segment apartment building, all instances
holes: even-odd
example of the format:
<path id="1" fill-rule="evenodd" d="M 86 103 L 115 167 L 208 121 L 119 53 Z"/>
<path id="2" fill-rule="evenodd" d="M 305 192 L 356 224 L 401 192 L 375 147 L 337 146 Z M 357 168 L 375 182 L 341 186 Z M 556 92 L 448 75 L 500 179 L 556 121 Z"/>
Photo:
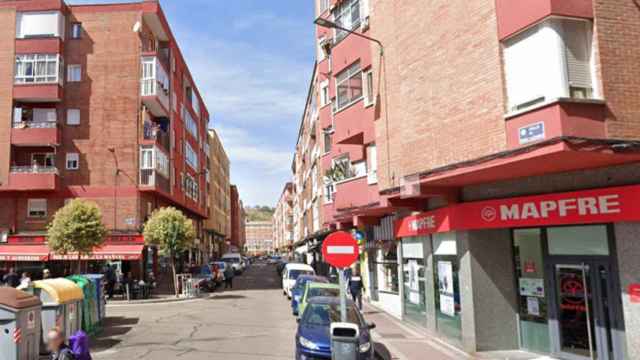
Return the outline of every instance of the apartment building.
<path id="1" fill-rule="evenodd" d="M 231 233 L 231 217 L 230 212 L 231 208 L 230 201 L 230 162 L 217 131 L 210 129 L 208 132 L 208 143 L 204 151 L 208 154 L 207 160 L 208 168 L 206 175 L 208 197 L 208 207 L 207 212 L 208 218 L 205 222 L 204 228 L 207 233 L 207 241 L 209 245 L 209 257 L 220 256 L 226 239 L 230 237 Z"/>
<path id="2" fill-rule="evenodd" d="M 57 210 L 73 197 L 91 200 L 99 205 L 110 233 L 104 248 L 90 259 L 135 260 L 132 271 L 140 271 L 148 256 L 156 256 L 145 249 L 140 231 L 144 222 L 155 209 L 165 206 L 176 206 L 194 220 L 200 238 L 206 211 L 207 197 L 204 177 L 206 166 L 206 131 L 209 115 L 158 1 L 103 5 L 67 5 L 61 0 L 0 1 L 0 29 L 2 36 L 0 51 L 0 200 L 3 205 L 0 209 L 0 259 L 7 261 L 39 261 L 62 260 L 56 255 L 50 254 L 46 246 L 45 227 Z"/>
<path id="3" fill-rule="evenodd" d="M 273 247 L 276 252 L 283 253 L 289 253 L 293 248 L 293 243 L 294 239 L 293 234 L 293 183 L 289 182 L 286 183 L 278 201 L 276 205 L 274 214 L 272 219 L 273 229 Z"/>
<path id="4" fill-rule="evenodd" d="M 379 263 L 368 268 L 372 303 L 468 352 L 520 349 L 564 359 L 640 359 L 640 309 L 637 305 L 640 280 L 637 263 L 640 246 L 636 240 L 640 227 L 639 123 L 640 61 L 640 10 L 634 2 L 580 0 L 519 2 L 510 0 L 432 1 L 391 1 L 371 0 L 370 35 L 384 45 L 384 52 L 371 42 L 373 80 L 376 91 L 375 118 L 380 206 L 385 210 L 367 220 L 367 250 L 371 243 L 383 244 L 368 255 Z"/>
<path id="5" fill-rule="evenodd" d="M 230 185 L 230 235 L 227 240 L 225 252 L 237 252 L 244 251 L 246 240 L 246 215 L 243 203 L 241 199 L 236 185 Z"/>
<path id="6" fill-rule="evenodd" d="M 274 245 L 273 230 L 273 223 L 270 221 L 248 221 L 246 224 L 246 243 L 245 247 L 247 255 L 254 256 L 258 256 L 270 254 L 273 254 L 275 249 Z"/>

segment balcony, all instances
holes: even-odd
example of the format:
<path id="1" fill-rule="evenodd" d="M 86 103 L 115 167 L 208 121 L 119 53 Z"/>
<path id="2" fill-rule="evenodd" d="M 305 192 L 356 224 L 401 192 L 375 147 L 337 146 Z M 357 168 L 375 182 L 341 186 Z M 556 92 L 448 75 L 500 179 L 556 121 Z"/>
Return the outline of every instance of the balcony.
<path id="1" fill-rule="evenodd" d="M 58 189 L 59 185 L 59 176 L 57 167 L 37 166 L 12 166 L 10 169 L 8 185 L 0 185 L 0 190 L 11 191 L 54 191 Z"/>
<path id="2" fill-rule="evenodd" d="M 167 194 L 170 193 L 170 183 L 169 179 L 164 176 L 157 171 L 152 169 L 140 169 L 140 186 L 142 191 L 158 191 L 163 192 Z"/>
<path id="3" fill-rule="evenodd" d="M 158 56 L 145 56 L 141 58 L 142 64 L 141 93 L 143 103 L 155 117 L 169 117 L 170 102 L 169 98 L 170 88 L 169 78 L 167 72 Z"/>
<path id="4" fill-rule="evenodd" d="M 502 40 L 550 16 L 563 16 L 589 19 L 593 18 L 593 9 L 592 0 L 533 0 L 527 1 L 525 6 L 521 1 L 507 0 L 496 0 L 496 8 L 498 23 L 499 40 Z"/>
<path id="5" fill-rule="evenodd" d="M 63 63 L 60 54 L 18 54 L 16 57 L 16 71 L 14 79 L 13 96 L 14 100 L 27 103 L 40 102 L 60 102 L 63 98 L 63 76 L 64 72 L 62 66 Z"/>
<path id="6" fill-rule="evenodd" d="M 374 118 L 373 107 L 364 107 L 364 101 L 359 101 L 335 114 L 334 129 L 335 131 L 333 135 L 334 143 L 342 145 L 362 145 L 374 141 L 375 137 Z"/>
<path id="7" fill-rule="evenodd" d="M 351 210 L 368 206 L 372 206 L 378 204 L 380 200 L 377 185 L 369 185 L 367 175 L 363 176 L 355 177 L 336 183 L 336 191 L 334 203 L 336 211 L 340 211 Z"/>
<path id="8" fill-rule="evenodd" d="M 47 146 L 60 144 L 61 134 L 56 122 L 44 121 L 40 122 L 32 121 L 24 121 L 20 122 L 14 122 L 11 131 L 11 144 L 17 146 L 30 146 L 47 145 Z"/>
<path id="9" fill-rule="evenodd" d="M 145 121 L 143 127 L 143 143 L 150 145 L 156 145 L 160 146 L 163 150 L 169 151 L 170 147 L 170 138 L 169 133 L 163 130 L 160 125 L 150 121 Z"/>
<path id="10" fill-rule="evenodd" d="M 508 149 L 513 149 L 536 142 L 564 136 L 570 136 L 588 138 L 606 138 L 605 120 L 606 116 L 606 106 L 604 102 L 599 100 L 559 99 L 530 109 L 507 115 L 506 128 Z"/>

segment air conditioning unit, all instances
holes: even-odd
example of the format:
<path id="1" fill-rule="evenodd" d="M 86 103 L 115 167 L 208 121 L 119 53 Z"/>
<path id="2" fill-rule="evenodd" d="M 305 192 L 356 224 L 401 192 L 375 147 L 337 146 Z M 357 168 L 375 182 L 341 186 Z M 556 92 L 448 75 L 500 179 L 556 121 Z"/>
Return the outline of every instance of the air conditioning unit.
<path id="1" fill-rule="evenodd" d="M 364 32 L 368 30 L 370 26 L 370 18 L 371 17 L 367 16 L 366 17 L 362 19 L 360 27 L 361 32 Z"/>

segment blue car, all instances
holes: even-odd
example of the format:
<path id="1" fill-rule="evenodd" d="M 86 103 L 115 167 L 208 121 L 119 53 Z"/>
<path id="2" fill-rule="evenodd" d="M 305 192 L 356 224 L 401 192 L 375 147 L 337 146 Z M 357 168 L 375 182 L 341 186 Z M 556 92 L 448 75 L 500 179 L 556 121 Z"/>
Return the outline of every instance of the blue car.
<path id="1" fill-rule="evenodd" d="M 334 322 L 340 322 L 340 299 L 336 297 L 315 297 L 310 299 L 302 315 L 298 320 L 298 328 L 296 336 L 296 360 L 304 360 L 331 359 L 331 352 L 330 325 Z M 359 348 L 358 360 L 370 360 L 374 359 L 374 350 L 370 333 L 370 330 L 374 328 L 376 324 L 367 324 L 362 315 L 354 303 L 350 299 L 347 303 L 347 321 L 358 325 L 360 329 Z"/>
<path id="2" fill-rule="evenodd" d="M 291 302 L 292 312 L 294 316 L 298 316 L 298 306 L 301 299 L 304 293 L 306 286 L 307 282 L 327 283 L 329 282 L 327 278 L 321 276 L 311 275 L 300 275 L 297 279 L 295 284 L 291 292 Z"/>

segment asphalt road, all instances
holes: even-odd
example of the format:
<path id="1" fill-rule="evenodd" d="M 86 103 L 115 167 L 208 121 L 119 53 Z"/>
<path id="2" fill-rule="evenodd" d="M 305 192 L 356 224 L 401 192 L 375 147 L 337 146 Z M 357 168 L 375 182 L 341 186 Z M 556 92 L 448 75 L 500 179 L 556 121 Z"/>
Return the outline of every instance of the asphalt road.
<path id="1" fill-rule="evenodd" d="M 193 359 L 266 360 L 275 359 L 290 360 L 294 358 L 294 338 L 296 323 L 290 312 L 289 304 L 283 298 L 278 277 L 273 266 L 257 265 L 253 266 L 242 275 L 234 279 L 234 290 L 214 293 L 211 298 L 170 303 L 110 306 L 107 310 L 108 318 L 104 332 L 94 343 L 93 358 L 101 360 L 147 359 L 151 360 L 182 359 L 188 360 Z"/>

